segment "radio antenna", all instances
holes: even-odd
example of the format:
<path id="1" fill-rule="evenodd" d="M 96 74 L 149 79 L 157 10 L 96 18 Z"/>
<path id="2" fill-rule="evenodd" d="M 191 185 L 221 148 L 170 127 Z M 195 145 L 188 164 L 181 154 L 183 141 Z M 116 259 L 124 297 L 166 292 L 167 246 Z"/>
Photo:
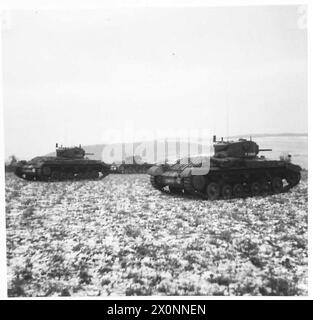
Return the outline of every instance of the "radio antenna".
<path id="1" fill-rule="evenodd" d="M 229 107 L 228 100 L 228 96 L 226 97 L 227 101 L 227 142 L 229 139 Z"/>
<path id="2" fill-rule="evenodd" d="M 227 128 L 225 129 L 227 129 L 226 134 L 227 132 L 227 141 L 229 141 L 229 98 L 228 93 L 229 95 L 229 89 L 228 91 L 229 87 L 228 86 L 229 82 L 227 80 L 226 87 L 226 98 L 225 96 L 226 102 L 226 124 Z"/>

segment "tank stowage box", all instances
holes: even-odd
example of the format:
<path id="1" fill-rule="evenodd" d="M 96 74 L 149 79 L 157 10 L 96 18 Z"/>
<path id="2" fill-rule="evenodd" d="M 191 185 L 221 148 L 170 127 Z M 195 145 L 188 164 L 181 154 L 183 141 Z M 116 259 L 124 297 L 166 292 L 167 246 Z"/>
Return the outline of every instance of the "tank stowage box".
<path id="1" fill-rule="evenodd" d="M 257 156 L 260 151 L 272 151 L 269 149 L 259 149 L 259 146 L 254 141 L 243 139 L 236 141 L 224 141 L 214 142 L 214 155 L 210 157 L 205 161 L 202 160 L 197 162 L 197 157 L 187 159 L 181 159 L 172 165 L 164 164 L 151 167 L 148 172 L 152 186 L 157 189 L 162 190 L 168 188 L 170 192 L 177 193 L 182 193 L 197 194 L 210 200 L 214 200 L 220 198 L 228 199 L 232 197 L 240 197 L 248 195 L 256 196 L 264 194 L 285 192 L 299 183 L 301 177 L 300 173 L 301 167 L 291 163 L 290 158 L 279 160 L 267 160 L 266 158 Z"/>
<path id="2" fill-rule="evenodd" d="M 26 180 L 55 181 L 89 179 L 99 179 L 104 177 L 109 174 L 110 166 L 99 160 L 91 160 L 85 157 L 87 154 L 81 146 L 72 148 L 60 147 L 56 146 L 56 157 L 43 156 L 37 157 L 29 161 L 20 161 L 16 164 L 14 172 L 17 176 Z"/>

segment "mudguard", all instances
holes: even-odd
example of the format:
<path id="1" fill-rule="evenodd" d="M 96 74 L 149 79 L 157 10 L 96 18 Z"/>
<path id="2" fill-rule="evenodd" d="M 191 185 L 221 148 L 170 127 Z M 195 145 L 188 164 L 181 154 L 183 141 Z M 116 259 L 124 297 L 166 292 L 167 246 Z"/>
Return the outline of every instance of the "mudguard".
<path id="1" fill-rule="evenodd" d="M 299 165 L 291 164 L 293 163 L 289 164 L 288 164 L 287 168 L 292 171 L 296 172 L 300 172 L 301 171 L 301 167 Z"/>
<path id="2" fill-rule="evenodd" d="M 147 174 L 152 175 L 150 176 L 155 176 L 162 175 L 164 171 L 162 167 L 160 166 L 152 166 L 152 167 L 148 169 Z"/>
<path id="3" fill-rule="evenodd" d="M 208 167 L 201 167 L 199 168 L 188 168 L 184 169 L 180 175 L 182 178 L 191 176 L 196 175 L 194 176 L 198 175 L 202 176 L 203 175 L 207 175 L 209 172 L 210 168 Z"/>
<path id="4" fill-rule="evenodd" d="M 191 168 L 191 175 L 207 175 L 209 173 L 210 169 L 209 167 L 201 167 L 199 168 Z"/>

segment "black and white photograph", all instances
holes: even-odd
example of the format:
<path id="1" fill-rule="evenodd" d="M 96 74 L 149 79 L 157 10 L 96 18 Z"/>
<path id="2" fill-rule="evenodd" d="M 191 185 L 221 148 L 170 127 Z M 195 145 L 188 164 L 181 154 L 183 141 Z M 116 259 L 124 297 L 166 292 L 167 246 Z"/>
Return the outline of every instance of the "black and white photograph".
<path id="1" fill-rule="evenodd" d="M 1 211 L 5 217 L 5 253 L 7 298 L 134 297 L 142 296 L 169 297 L 265 297 L 308 296 L 308 45 L 306 4 L 209 6 L 203 5 L 126 6 L 74 9 L 10 9 L 1 11 L 3 119 L 4 203 Z"/>

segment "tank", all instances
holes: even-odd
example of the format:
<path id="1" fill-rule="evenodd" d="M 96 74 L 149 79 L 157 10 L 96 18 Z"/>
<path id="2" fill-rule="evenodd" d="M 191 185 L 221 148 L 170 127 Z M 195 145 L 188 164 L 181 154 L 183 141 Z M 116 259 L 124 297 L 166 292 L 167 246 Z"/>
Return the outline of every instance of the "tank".
<path id="1" fill-rule="evenodd" d="M 111 173 L 126 174 L 146 174 L 148 169 L 153 165 L 145 162 L 143 163 L 137 163 L 135 159 L 135 157 L 131 163 L 127 163 L 126 160 L 119 164 L 113 163 L 111 166 Z"/>
<path id="2" fill-rule="evenodd" d="M 190 157 L 186 159 L 179 159 L 175 164 L 168 164 L 156 165 L 150 168 L 148 172 L 152 186 L 158 190 L 167 191 L 174 193 L 185 193 L 197 195 L 209 200 L 237 198 L 248 196 L 256 196 L 286 192 L 297 185 L 301 178 L 301 167 L 295 164 L 291 163 L 291 156 L 282 157 L 278 160 L 270 160 L 258 155 L 260 151 L 273 151 L 270 149 L 260 149 L 257 143 L 251 140 L 241 139 L 237 141 L 216 141 L 215 135 L 213 139 L 214 152 L 213 156 L 208 157 L 198 156 Z"/>
<path id="3" fill-rule="evenodd" d="M 91 155 L 91 153 L 86 153 L 84 149 L 81 146 L 77 147 L 60 147 L 56 143 L 56 156 L 42 156 L 36 157 L 29 161 L 18 161 L 14 170 L 15 175 L 26 180 L 52 181 L 73 180 L 90 179 L 92 180 L 101 179 L 108 175 L 110 170 L 110 166 L 99 160 L 91 160 L 86 157 L 86 155 Z"/>
<path id="4" fill-rule="evenodd" d="M 125 174 L 145 174 L 150 167 L 152 167 L 152 164 L 122 164 L 118 165 L 114 164 L 111 167 L 111 171 L 112 173 Z"/>

